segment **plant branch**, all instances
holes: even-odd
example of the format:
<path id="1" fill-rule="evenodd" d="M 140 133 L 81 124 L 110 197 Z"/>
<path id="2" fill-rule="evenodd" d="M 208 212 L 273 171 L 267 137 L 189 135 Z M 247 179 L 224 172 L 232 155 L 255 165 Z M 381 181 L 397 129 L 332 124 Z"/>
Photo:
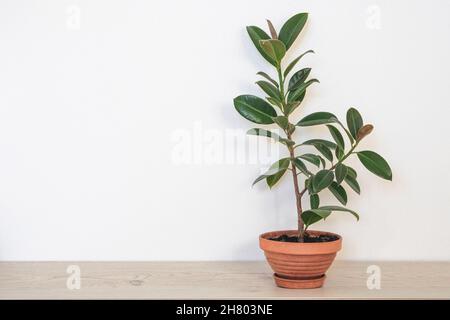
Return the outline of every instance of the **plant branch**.
<path id="1" fill-rule="evenodd" d="M 348 153 L 344 155 L 344 157 L 331 167 L 329 170 L 331 170 L 335 169 L 338 164 L 343 163 L 343 161 L 347 159 L 353 152 L 353 151 L 357 146 L 359 142 L 360 141 L 356 141 L 352 147 L 348 152 Z"/>
<path id="2" fill-rule="evenodd" d="M 282 106 L 282 111 L 284 115 L 285 113 L 285 108 L 286 106 L 284 92 L 284 80 L 282 71 L 280 66 L 277 66 L 276 69 L 277 69 L 279 84 L 280 95 Z"/>
<path id="3" fill-rule="evenodd" d="M 297 173 L 297 169 L 293 161 L 291 161 L 293 177 L 294 186 L 294 190 L 296 198 L 297 215 L 298 227 L 298 242 L 303 242 L 304 234 L 304 224 L 301 214 L 302 216 L 302 206 L 301 199 L 302 197 L 299 188 Z M 292 146 L 291 146 L 289 147 L 288 147 L 291 159 L 291 160 L 295 158 L 294 150 Z M 290 135 L 288 135 L 289 140 L 290 139 Z"/>

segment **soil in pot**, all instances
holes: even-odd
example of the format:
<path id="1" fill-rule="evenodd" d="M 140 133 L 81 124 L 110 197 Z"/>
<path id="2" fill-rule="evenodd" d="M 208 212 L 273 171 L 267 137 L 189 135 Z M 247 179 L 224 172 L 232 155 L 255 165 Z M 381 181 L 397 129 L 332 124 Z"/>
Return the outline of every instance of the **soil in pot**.
<path id="1" fill-rule="evenodd" d="M 305 234 L 304 237 L 303 242 L 305 243 L 309 243 L 326 242 L 335 241 L 339 239 L 339 237 L 334 235 L 326 235 L 322 234 L 317 236 L 318 235 L 313 235 Z M 286 234 L 275 237 L 269 238 L 269 240 L 285 242 L 298 242 L 298 236 L 290 236 Z"/>

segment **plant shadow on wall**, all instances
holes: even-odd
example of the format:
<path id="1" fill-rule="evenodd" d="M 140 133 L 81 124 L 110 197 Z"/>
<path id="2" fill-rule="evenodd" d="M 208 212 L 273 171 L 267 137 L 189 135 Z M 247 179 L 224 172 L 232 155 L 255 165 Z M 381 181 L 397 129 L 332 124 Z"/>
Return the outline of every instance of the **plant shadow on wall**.
<path id="1" fill-rule="evenodd" d="M 366 169 L 383 179 L 392 180 L 392 172 L 387 162 L 377 153 L 367 150 L 359 150 L 360 143 L 373 131 L 372 124 L 364 124 L 362 117 L 355 108 L 348 109 L 346 116 L 346 126 L 332 113 L 322 111 L 311 114 L 296 122 L 290 119 L 290 115 L 300 107 L 309 86 L 319 82 L 317 79 L 309 79 L 311 68 L 304 68 L 293 72 L 303 56 L 314 51 L 309 50 L 301 54 L 284 67 L 284 57 L 304 27 L 308 18 L 308 13 L 299 13 L 288 20 L 278 32 L 268 19 L 269 35 L 259 27 L 249 26 L 247 30 L 251 40 L 260 54 L 274 69 L 276 78 L 263 71 L 256 73 L 263 79 L 255 82 L 266 95 L 265 99 L 251 95 L 240 95 L 234 99 L 234 105 L 239 114 L 251 122 L 263 125 L 276 124 L 284 135 L 262 128 L 251 128 L 247 134 L 268 138 L 285 146 L 290 156 L 274 162 L 267 172 L 257 177 L 253 184 L 264 182 L 272 189 L 283 176 L 290 175 L 293 180 L 294 193 L 297 211 L 297 230 L 279 231 L 266 233 L 260 236 L 260 245 L 275 273 L 274 277 L 278 286 L 290 288 L 315 288 L 323 285 L 326 272 L 340 248 L 342 240 L 340 236 L 332 233 L 308 230 L 311 225 L 325 219 L 333 212 L 348 212 L 359 220 L 359 215 L 353 210 L 346 208 L 348 187 L 359 195 L 360 189 L 357 179 L 357 172 L 344 162 L 350 157 L 355 155 Z M 326 125 L 333 141 L 322 139 L 312 139 L 300 142 L 294 141 L 294 135 L 305 127 Z M 337 205 L 321 205 L 319 193 L 325 189 L 329 190 L 343 206 Z M 309 209 L 304 209 L 304 199 L 309 199 Z M 314 147 L 315 153 L 303 151 L 308 147 Z"/>

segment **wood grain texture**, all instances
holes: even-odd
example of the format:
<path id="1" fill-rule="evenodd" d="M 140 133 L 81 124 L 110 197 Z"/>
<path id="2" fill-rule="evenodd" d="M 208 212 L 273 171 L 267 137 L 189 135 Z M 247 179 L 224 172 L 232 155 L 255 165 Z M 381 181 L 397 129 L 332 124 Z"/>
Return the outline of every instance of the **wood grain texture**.
<path id="1" fill-rule="evenodd" d="M 270 269 L 266 262 L 6 262 L 0 263 L 0 299 L 112 299 L 116 298 L 133 299 L 376 299 L 380 298 L 389 299 L 450 299 L 450 262 L 360 262 L 336 261 L 327 274 L 327 279 L 323 288 L 304 290 L 292 290 L 279 288 L 274 285 Z M 81 267 L 81 288 L 77 290 L 69 290 L 66 285 L 68 275 L 65 270 L 71 263 Z M 381 290 L 368 290 L 366 283 L 368 276 L 367 267 L 371 265 L 378 265 L 381 269 Z"/>

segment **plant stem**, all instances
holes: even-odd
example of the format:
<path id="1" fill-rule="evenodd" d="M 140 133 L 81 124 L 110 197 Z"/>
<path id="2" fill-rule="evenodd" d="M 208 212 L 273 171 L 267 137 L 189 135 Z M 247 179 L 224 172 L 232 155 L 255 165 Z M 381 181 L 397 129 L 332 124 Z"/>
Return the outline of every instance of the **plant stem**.
<path id="1" fill-rule="evenodd" d="M 280 96 L 282 104 L 283 109 L 283 113 L 285 113 L 285 109 L 286 103 L 285 105 L 284 88 L 284 81 L 281 68 L 282 67 L 278 66 L 277 69 L 278 76 L 280 88 Z"/>
<path id="2" fill-rule="evenodd" d="M 296 198 L 297 217 L 298 227 L 298 242 L 304 242 L 304 230 L 305 232 L 304 223 L 302 217 L 302 204 L 301 200 L 302 196 L 299 190 L 298 178 L 297 169 L 293 161 L 291 161 L 291 169 L 293 178 L 294 186 L 294 190 Z M 285 99 L 284 84 L 284 80 L 282 71 L 280 66 L 277 66 L 277 71 L 279 80 L 280 90 L 280 96 L 282 101 L 283 113 L 288 117 L 285 112 L 286 104 Z M 293 146 L 288 146 L 289 153 L 292 160 L 295 159 L 295 152 Z M 288 139 L 292 141 L 291 133 L 285 130 Z"/>
<path id="3" fill-rule="evenodd" d="M 350 156 L 355 148 L 356 148 L 359 142 L 360 141 L 356 141 L 355 143 L 346 155 L 334 165 L 328 170 L 332 170 L 335 169 L 336 166 L 340 163 L 341 163 L 349 157 L 347 156 Z"/>
<path id="4" fill-rule="evenodd" d="M 294 190 L 296 198 L 297 217 L 298 227 L 298 242 L 303 242 L 304 238 L 304 224 L 301 214 L 302 216 L 302 204 L 301 200 L 302 196 L 301 192 L 299 191 L 299 187 L 297 174 L 297 170 L 295 166 L 293 161 L 291 161 L 294 186 Z M 294 150 L 292 146 L 288 147 L 291 159 L 295 158 Z M 290 134 L 288 137 L 289 137 L 290 140 Z"/>

